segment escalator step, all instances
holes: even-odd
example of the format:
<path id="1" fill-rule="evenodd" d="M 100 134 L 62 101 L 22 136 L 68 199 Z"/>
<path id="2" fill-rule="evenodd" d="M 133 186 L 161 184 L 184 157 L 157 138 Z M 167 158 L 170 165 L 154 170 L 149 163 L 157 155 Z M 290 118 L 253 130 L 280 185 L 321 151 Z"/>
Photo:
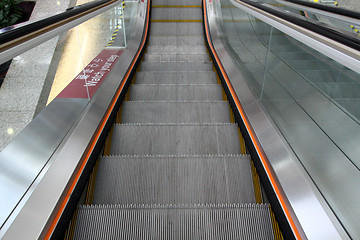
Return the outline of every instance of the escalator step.
<path id="1" fill-rule="evenodd" d="M 201 46 L 192 46 L 178 45 L 180 46 L 174 45 L 162 45 L 164 46 L 157 45 L 151 46 L 151 45 L 146 48 L 146 52 L 148 53 L 165 54 L 207 54 L 207 47 L 206 49 L 205 45 Z"/>
<path id="2" fill-rule="evenodd" d="M 204 71 L 194 72 L 153 72 L 148 71 L 148 72 L 136 72 L 136 78 L 135 82 L 138 84 L 217 84 L 217 76 L 215 72 Z"/>
<path id="3" fill-rule="evenodd" d="M 208 123 L 230 123 L 229 103 L 225 101 L 218 101 L 178 102 L 154 102 L 132 101 L 123 102 L 122 114 L 121 119 L 123 123 L 201 123 L 199 122 Z"/>
<path id="4" fill-rule="evenodd" d="M 162 19 L 171 20 L 198 20 L 202 21 L 202 10 L 200 6 L 196 8 L 172 8 L 174 7 L 168 8 L 153 8 L 152 11 L 152 21 L 157 20 L 164 20 Z"/>
<path id="5" fill-rule="evenodd" d="M 178 46 L 185 45 L 197 46 L 199 45 L 203 46 L 205 43 L 204 37 L 202 36 L 150 36 L 149 39 L 149 46 L 153 46 L 160 45 L 164 46 L 165 45 L 174 45 Z"/>
<path id="6" fill-rule="evenodd" d="M 77 223 L 75 227 L 74 239 L 247 239 L 270 240 L 274 239 L 269 209 L 269 205 L 247 204 L 232 205 L 192 206 L 133 206 L 129 207 L 125 206 L 110 205 L 90 206 L 81 206 L 78 212 Z"/>
<path id="7" fill-rule="evenodd" d="M 160 100 L 169 101 L 179 101 L 202 100 L 223 100 L 222 89 L 221 85 L 216 84 L 210 85 L 198 85 L 192 84 L 184 85 L 152 84 L 133 84 L 129 90 L 130 92 L 130 100 L 143 101 L 156 101 Z"/>
<path id="8" fill-rule="evenodd" d="M 198 155 L 219 154 L 240 154 L 240 147 L 237 124 L 116 124 L 114 129 L 110 154 L 113 155 L 173 155 L 194 154 Z"/>
<path id="9" fill-rule="evenodd" d="M 154 36 L 159 35 L 184 36 L 203 36 L 204 31 L 203 30 L 203 23 L 201 22 L 154 22 L 152 23 L 151 24 L 150 35 Z"/>
<path id="10" fill-rule="evenodd" d="M 150 157 L 124 157 L 116 156 L 102 157 L 99 162 L 99 166 L 97 172 L 97 178 L 94 190 L 93 204 L 204 204 L 237 203 L 251 203 L 255 202 L 255 198 L 249 156 L 239 155 L 213 155 L 211 156 L 172 156 Z"/>
<path id="11" fill-rule="evenodd" d="M 213 71 L 213 66 L 212 61 L 208 60 L 205 62 L 142 62 L 140 66 L 140 71 L 188 71 L 186 72 L 193 71 Z"/>
<path id="12" fill-rule="evenodd" d="M 147 52 L 144 56 L 144 61 L 163 62 L 187 62 L 204 61 L 202 62 L 208 61 L 210 60 L 208 54 L 158 54 L 152 53 L 154 54 L 148 53 Z"/>
<path id="13" fill-rule="evenodd" d="M 153 0 L 152 3 L 153 5 L 151 6 L 155 7 L 159 5 L 169 5 L 184 6 L 188 5 L 186 6 L 200 5 L 200 2 L 196 0 L 178 0 L 174 1 L 164 0 Z"/>

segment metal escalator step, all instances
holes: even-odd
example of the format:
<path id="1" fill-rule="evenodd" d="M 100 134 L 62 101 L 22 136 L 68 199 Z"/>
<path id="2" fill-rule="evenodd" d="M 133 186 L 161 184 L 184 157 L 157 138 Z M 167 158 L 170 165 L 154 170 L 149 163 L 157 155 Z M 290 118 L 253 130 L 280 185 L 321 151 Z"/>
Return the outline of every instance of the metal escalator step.
<path id="1" fill-rule="evenodd" d="M 198 7 L 201 7 L 201 3 L 197 0 L 178 0 L 174 1 L 164 0 L 153 0 L 152 4 L 153 8 L 155 5 L 155 7 L 161 5 L 165 5 L 163 6 L 170 5 L 187 6 L 191 6 L 198 5 Z"/>
<path id="2" fill-rule="evenodd" d="M 200 45 L 205 45 L 205 40 L 203 36 L 150 36 L 149 39 L 149 46 L 164 45 L 178 45 L 176 46 L 183 45 L 189 45 L 193 46 Z"/>
<path id="3" fill-rule="evenodd" d="M 148 46 L 146 49 L 147 53 L 166 54 L 207 54 L 207 48 L 204 46 L 206 45 L 197 45 L 193 46 L 181 45 L 178 46 L 174 45 L 166 45 L 162 46 L 158 45 L 153 45 L 155 46 Z"/>
<path id="4" fill-rule="evenodd" d="M 208 60 L 205 62 L 142 62 L 140 66 L 140 71 L 192 71 L 213 71 L 213 63 Z"/>
<path id="5" fill-rule="evenodd" d="M 110 154 L 113 155 L 173 155 L 194 154 L 198 155 L 217 154 L 241 154 L 240 147 L 237 124 L 218 124 L 118 124 L 114 126 L 114 129 Z"/>
<path id="6" fill-rule="evenodd" d="M 153 8 L 152 11 L 152 19 L 150 20 L 161 20 L 165 19 L 168 20 L 201 20 L 202 22 L 202 9 L 200 8 L 180 8 L 176 7 L 176 8 L 172 7 L 170 8 L 166 7 L 168 8 Z"/>
<path id="7" fill-rule="evenodd" d="M 272 240 L 274 239 L 269 208 L 269 206 L 264 204 L 234 204 L 230 205 L 190 206 L 130 206 L 108 205 L 80 206 L 78 211 L 77 222 L 75 228 L 74 239 L 139 239 L 245 239 Z"/>
<path id="8" fill-rule="evenodd" d="M 221 85 L 217 84 L 158 84 L 133 84 L 129 90 L 130 92 L 130 100 L 137 101 L 186 101 L 209 100 L 223 100 L 222 89 Z"/>
<path id="9" fill-rule="evenodd" d="M 113 156 L 103 157 L 99 160 L 99 164 L 92 203 L 95 204 L 212 204 L 251 203 L 255 202 L 255 198 L 249 156 L 239 155 L 213 155 L 211 156 L 181 156 L 133 157 Z"/>
<path id="10" fill-rule="evenodd" d="M 155 22 L 151 23 L 150 35 L 162 35 L 181 36 L 203 36 L 204 31 L 203 28 L 203 23 L 201 22 Z"/>
<path id="11" fill-rule="evenodd" d="M 162 62 L 188 62 L 205 61 L 209 61 L 209 55 L 207 54 L 164 54 L 146 53 L 144 56 L 144 57 L 143 61 Z"/>
<path id="12" fill-rule="evenodd" d="M 202 122 L 209 123 L 230 123 L 229 104 L 227 101 L 214 101 L 180 102 L 163 102 L 155 101 L 151 102 L 141 101 L 127 101 L 123 103 L 121 119 L 123 123 L 198 123 Z"/>
<path id="13" fill-rule="evenodd" d="M 153 72 L 148 71 L 148 72 L 136 72 L 135 82 L 138 84 L 217 84 L 217 76 L 215 72 L 204 71 L 192 72 Z"/>

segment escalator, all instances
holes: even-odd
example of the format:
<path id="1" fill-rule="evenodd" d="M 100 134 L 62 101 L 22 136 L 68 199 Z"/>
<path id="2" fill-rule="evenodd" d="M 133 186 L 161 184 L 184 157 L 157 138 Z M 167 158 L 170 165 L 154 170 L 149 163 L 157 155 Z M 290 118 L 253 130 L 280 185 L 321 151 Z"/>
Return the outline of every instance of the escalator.
<path id="1" fill-rule="evenodd" d="M 75 93 L 80 89 L 88 91 L 86 97 L 70 96 L 55 98 L 0 155 L 0 195 L 8 197 L 0 201 L 0 239 L 60 239 L 65 235 L 65 239 L 319 239 L 351 239 L 360 235 L 357 224 L 360 215 L 357 207 L 360 191 L 352 185 L 360 181 L 357 141 L 359 137 L 359 104 L 360 40 L 335 28 L 285 11 L 265 3 L 249 0 L 152 0 L 126 1 L 102 0 L 8 32 L 0 41 L 0 61 L 18 54 L 17 44 L 23 49 L 30 49 L 34 41 L 38 44 L 70 27 L 58 23 L 66 20 L 75 25 L 109 9 L 114 16 L 110 22 L 111 39 L 107 46 L 75 79 L 79 79 Z M 87 79 L 97 79 L 104 76 L 99 83 L 91 82 L 97 89 L 90 89 Z M 325 14 L 331 19 L 334 13 L 330 11 Z M 39 34 L 34 30 L 49 29 Z"/>
<path id="2" fill-rule="evenodd" d="M 112 144 L 99 159 L 92 176 L 94 180 L 88 188 L 86 204 L 78 207 L 74 235 L 74 239 L 141 239 L 147 238 L 166 239 L 198 239 L 202 238 L 251 239 L 275 239 L 269 204 L 261 203 L 261 197 L 255 198 L 254 177 L 250 157 L 242 154 L 245 150 L 231 111 L 205 46 L 201 7 L 197 1 L 153 1 L 151 27 L 148 45 L 142 61 L 120 109 L 108 139 Z"/>

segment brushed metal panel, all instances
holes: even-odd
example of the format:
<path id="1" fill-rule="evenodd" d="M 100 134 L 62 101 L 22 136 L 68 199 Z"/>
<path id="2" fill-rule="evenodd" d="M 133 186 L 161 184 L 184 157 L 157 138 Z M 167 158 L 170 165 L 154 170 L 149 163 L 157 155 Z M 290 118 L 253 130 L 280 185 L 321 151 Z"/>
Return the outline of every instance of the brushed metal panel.
<path id="1" fill-rule="evenodd" d="M 0 232 L 2 239 L 40 239 L 44 237 L 49 226 L 66 195 L 66 190 L 68 190 L 74 177 L 75 172 L 79 167 L 80 161 L 107 109 L 116 91 L 121 83 L 118 79 L 123 79 L 140 45 L 143 36 L 147 7 L 147 1 L 136 3 L 137 13 L 134 17 L 135 22 L 133 39 L 129 42 L 128 47 L 114 67 L 104 82 L 85 109 L 81 118 L 73 127 L 66 137 L 67 141 L 61 143 L 57 151 L 53 154 L 52 163 L 47 169 L 37 186 L 24 204 L 21 211 L 11 223 L 7 224 Z"/>
<path id="2" fill-rule="evenodd" d="M 231 56 L 221 39 L 224 35 L 221 31 L 221 27 L 216 21 L 222 22 L 221 15 L 216 15 L 216 6 L 207 2 L 208 8 L 208 15 L 212 41 L 222 63 L 234 89 L 245 111 L 247 117 L 252 127 L 271 166 L 272 174 L 276 176 L 276 184 L 281 187 L 281 192 L 286 201 L 285 203 L 301 235 L 305 239 L 338 239 L 349 238 L 326 203 L 303 168 L 299 163 L 297 158 L 271 119 L 265 111 L 259 100 L 254 94 L 245 79 L 247 77 L 238 69 Z M 271 23 L 277 20 L 273 19 Z"/>
<path id="3" fill-rule="evenodd" d="M 46 164 L 65 136 L 76 121 L 84 109 L 89 100 L 86 99 L 56 99 L 33 119 L 28 126 L 4 149 L 0 153 L 0 223 L 3 224 L 28 190 L 37 176 Z"/>

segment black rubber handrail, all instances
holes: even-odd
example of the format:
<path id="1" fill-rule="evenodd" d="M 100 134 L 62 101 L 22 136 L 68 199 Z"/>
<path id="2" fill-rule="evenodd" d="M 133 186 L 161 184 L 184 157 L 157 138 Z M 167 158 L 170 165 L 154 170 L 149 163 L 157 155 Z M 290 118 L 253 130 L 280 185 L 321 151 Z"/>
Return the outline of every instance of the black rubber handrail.
<path id="1" fill-rule="evenodd" d="M 285 1 L 297 4 L 304 6 L 309 7 L 320 10 L 325 11 L 336 14 L 360 20 L 360 13 L 355 11 L 352 11 L 347 9 L 335 7 L 324 5 L 317 3 L 300 0 L 285 0 Z"/>
<path id="2" fill-rule="evenodd" d="M 96 1 L 77 6 L 66 11 L 62 13 L 40 20 L 21 27 L 10 30 L 0 34 L 0 45 L 8 42 L 25 36 L 33 32 L 43 29 L 61 21 L 74 17 L 92 9 L 103 5 L 107 5 L 111 2 L 115 2 L 118 0 L 103 0 L 99 1 Z"/>
<path id="3" fill-rule="evenodd" d="M 261 3 L 250 0 L 236 0 L 236 1 L 245 3 L 259 9 L 290 22 L 302 27 L 331 39 L 354 49 L 360 51 L 360 39 L 353 35 L 349 32 L 340 30 L 332 26 L 309 19 L 303 17 L 295 14 L 291 14 L 285 11 L 266 4 Z"/>

